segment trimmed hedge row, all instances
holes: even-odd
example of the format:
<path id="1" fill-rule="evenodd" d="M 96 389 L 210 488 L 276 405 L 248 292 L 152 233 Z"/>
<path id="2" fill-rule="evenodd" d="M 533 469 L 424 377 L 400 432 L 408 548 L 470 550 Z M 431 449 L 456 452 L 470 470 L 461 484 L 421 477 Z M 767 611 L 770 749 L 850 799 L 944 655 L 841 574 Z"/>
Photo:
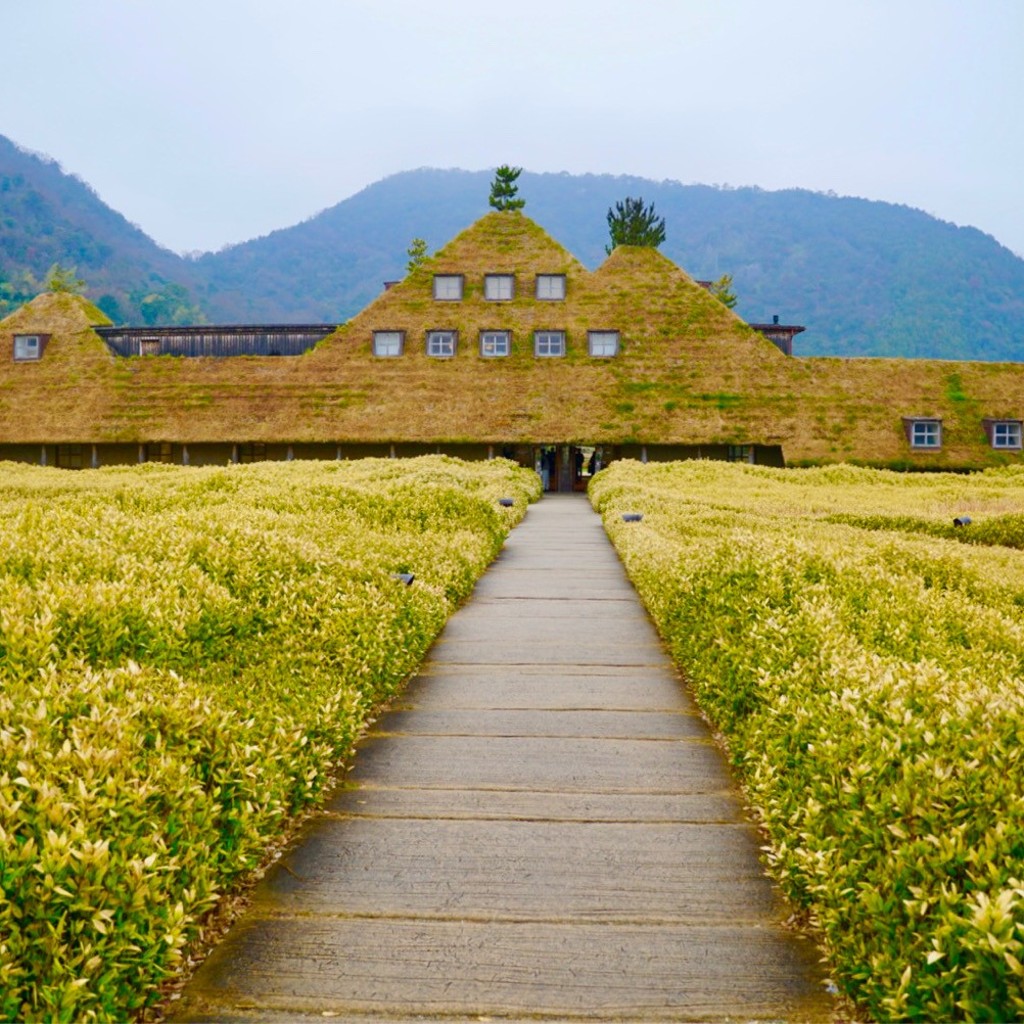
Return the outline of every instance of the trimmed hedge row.
<path id="1" fill-rule="evenodd" d="M 591 497 L 641 594 L 706 713 L 725 737 L 734 764 L 767 833 L 769 864 L 786 894 L 819 930 L 837 985 L 875 1020 L 1009 1020 L 1024 1017 L 1024 558 L 1016 549 L 968 546 L 941 538 L 864 530 L 828 520 L 840 514 L 889 517 L 911 513 L 938 524 L 969 508 L 979 520 L 1024 505 L 1024 472 L 1001 470 L 965 480 L 849 469 L 786 471 L 703 463 L 650 466 L 618 462 L 592 481 Z M 625 523 L 624 511 L 643 512 L 643 522 Z"/>
<path id="2" fill-rule="evenodd" d="M 148 466 L 75 473 L 6 465 L 0 471 L 0 767 L 0 1019 L 52 1020 L 122 1019 L 155 1001 L 158 984 L 173 973 L 204 915 L 237 878 L 255 867 L 290 816 L 312 803 L 351 751 L 367 717 L 405 682 L 456 604 L 470 589 L 539 490 L 537 476 L 502 460 L 472 465 L 434 456 L 415 460 L 272 464 L 211 469 Z M 516 498 L 510 509 L 496 504 L 501 495 Z M 414 572 L 412 587 L 394 576 Z"/>

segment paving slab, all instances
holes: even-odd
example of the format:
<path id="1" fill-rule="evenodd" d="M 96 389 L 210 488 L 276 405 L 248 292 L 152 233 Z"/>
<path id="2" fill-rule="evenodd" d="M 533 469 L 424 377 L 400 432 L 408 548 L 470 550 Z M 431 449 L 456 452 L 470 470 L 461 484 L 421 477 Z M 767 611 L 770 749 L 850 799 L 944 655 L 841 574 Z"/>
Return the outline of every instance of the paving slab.
<path id="1" fill-rule="evenodd" d="M 743 804 L 731 788 L 718 793 L 678 794 L 655 794 L 631 792 L 623 794 L 482 790 L 360 785 L 340 791 L 328 803 L 327 812 L 348 817 L 355 816 L 447 819 L 545 821 L 708 823 L 734 823 L 743 819 Z"/>
<path id="2" fill-rule="evenodd" d="M 431 710 L 446 708 L 537 709 L 579 709 L 665 710 L 671 712 L 694 705 L 681 693 L 678 679 L 661 666 L 587 666 L 559 665 L 557 669 L 544 665 L 501 665 L 491 662 L 475 665 L 442 665 L 429 660 L 401 698 L 394 703 L 396 708 L 416 707 Z"/>
<path id="3" fill-rule="evenodd" d="M 589 505 L 579 496 L 548 496 L 530 510 L 466 605 L 454 615 L 411 685 L 361 742 L 346 782 L 257 888 L 252 905 L 187 986 L 173 1019 L 283 1022 L 330 1018 L 398 1024 L 413 1021 L 635 1021 L 834 1020 L 812 943 L 783 926 L 786 910 L 758 861 L 758 838 L 725 762 L 663 648 Z"/>
<path id="4" fill-rule="evenodd" d="M 282 918 L 250 917 L 237 927 L 210 959 L 202 996 L 218 1005 L 299 1011 L 309 1014 L 371 1012 L 399 1015 L 562 1016 L 603 1020 L 621 1019 L 710 1021 L 747 1020 L 821 1020 L 824 1007 L 813 979 L 813 963 L 806 949 L 803 965 L 794 953 L 797 943 L 781 944 L 771 929 L 739 925 L 613 925 L 578 922 L 559 924 L 365 918 L 343 919 L 318 916 Z"/>
<path id="5" fill-rule="evenodd" d="M 732 824 L 710 829 L 701 824 L 513 820 L 377 819 L 318 821 L 297 847 L 288 853 L 256 891 L 255 905 L 271 914 L 286 904 L 289 913 L 528 920 L 674 921 L 756 923 L 779 905 L 770 886 L 735 884 L 763 879 L 756 855 L 757 835 L 748 825 Z"/>
<path id="6" fill-rule="evenodd" d="M 697 715 L 681 711 L 654 711 L 567 709 L 504 709 L 502 714 L 496 715 L 493 708 L 453 708 L 433 710 L 420 709 L 396 710 L 369 732 L 369 741 L 384 736 L 410 735 L 500 737 L 541 737 L 643 739 L 707 739 L 707 726 Z"/>

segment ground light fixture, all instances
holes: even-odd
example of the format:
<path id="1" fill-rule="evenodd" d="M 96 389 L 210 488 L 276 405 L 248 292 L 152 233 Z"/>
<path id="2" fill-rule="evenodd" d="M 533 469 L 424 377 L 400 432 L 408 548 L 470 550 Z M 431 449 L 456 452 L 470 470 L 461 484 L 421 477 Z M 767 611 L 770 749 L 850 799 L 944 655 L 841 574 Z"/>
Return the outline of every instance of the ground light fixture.
<path id="1" fill-rule="evenodd" d="M 625 522 L 641 522 L 644 514 L 636 512 L 628 512 L 622 514 L 622 520 Z"/>
<path id="2" fill-rule="evenodd" d="M 514 499 L 507 497 L 503 497 L 498 499 L 498 504 L 503 507 L 513 507 L 515 503 Z"/>
<path id="3" fill-rule="evenodd" d="M 392 578 L 407 585 L 411 585 L 415 579 L 414 573 L 404 572 L 393 573 Z"/>
<path id="4" fill-rule="evenodd" d="M 971 517 L 965 515 L 961 515 L 953 519 L 953 525 L 956 527 L 962 527 L 970 524 L 972 521 Z"/>

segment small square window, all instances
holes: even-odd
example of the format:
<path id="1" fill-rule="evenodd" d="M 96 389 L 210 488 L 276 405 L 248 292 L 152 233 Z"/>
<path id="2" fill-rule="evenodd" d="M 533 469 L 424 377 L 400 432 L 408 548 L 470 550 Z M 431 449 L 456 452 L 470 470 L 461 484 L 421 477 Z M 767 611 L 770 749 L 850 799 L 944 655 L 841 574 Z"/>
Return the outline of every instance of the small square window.
<path id="1" fill-rule="evenodd" d="M 460 301 L 463 297 L 463 275 L 435 275 L 433 279 L 433 296 L 435 300 L 452 301 Z"/>
<path id="2" fill-rule="evenodd" d="M 534 341 L 535 355 L 539 357 L 560 357 L 565 355 L 565 331 L 536 331 L 534 335 Z"/>
<path id="3" fill-rule="evenodd" d="M 593 357 L 613 357 L 617 355 L 619 350 L 619 331 L 588 331 L 588 342 L 589 354 Z"/>
<path id="4" fill-rule="evenodd" d="M 248 443 L 244 443 L 238 446 L 238 457 L 240 463 L 249 464 L 256 462 L 265 461 L 267 457 L 266 444 L 263 442 L 252 442 Z"/>
<path id="5" fill-rule="evenodd" d="M 729 445 L 727 457 L 729 462 L 754 464 L 754 447 L 751 445 Z"/>
<path id="6" fill-rule="evenodd" d="M 380 357 L 396 357 L 402 355 L 404 344 L 404 333 L 400 331 L 376 331 L 373 335 L 373 355 Z"/>
<path id="7" fill-rule="evenodd" d="M 437 358 L 450 358 L 455 355 L 456 347 L 456 332 L 452 331 L 427 331 L 426 348 L 427 355 Z"/>
<path id="8" fill-rule="evenodd" d="M 14 340 L 14 359 L 19 361 L 38 360 L 41 356 L 41 340 L 39 335 L 15 335 Z"/>
<path id="9" fill-rule="evenodd" d="M 926 419 L 910 421 L 910 443 L 912 448 L 929 449 L 938 449 L 941 445 L 941 420 Z"/>
<path id="10" fill-rule="evenodd" d="M 991 444 L 994 449 L 1022 449 L 1022 421 L 994 421 L 992 425 Z"/>
<path id="11" fill-rule="evenodd" d="M 81 445 L 74 444 L 56 445 L 56 464 L 58 468 L 69 469 L 79 469 L 83 468 L 83 449 Z"/>
<path id="12" fill-rule="evenodd" d="M 564 300 L 566 295 L 566 279 L 564 274 L 538 274 L 536 280 L 536 298 L 544 300 Z"/>
<path id="13" fill-rule="evenodd" d="M 173 445 L 169 442 L 158 442 L 145 445 L 145 462 L 168 463 L 173 463 Z"/>
<path id="14" fill-rule="evenodd" d="M 481 331 L 480 336 L 480 353 L 482 357 L 492 358 L 509 356 L 511 349 L 511 336 L 509 331 Z"/>
<path id="15" fill-rule="evenodd" d="M 514 275 L 498 274 L 487 274 L 484 280 L 484 296 L 487 301 L 508 301 L 514 299 L 514 288 L 515 282 Z"/>

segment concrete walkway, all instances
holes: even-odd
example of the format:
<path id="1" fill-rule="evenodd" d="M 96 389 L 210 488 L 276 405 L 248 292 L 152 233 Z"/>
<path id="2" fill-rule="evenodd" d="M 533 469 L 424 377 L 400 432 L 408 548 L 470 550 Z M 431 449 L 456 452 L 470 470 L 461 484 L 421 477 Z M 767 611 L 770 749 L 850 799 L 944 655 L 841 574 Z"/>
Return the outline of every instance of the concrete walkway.
<path id="1" fill-rule="evenodd" d="M 582 496 L 547 496 L 531 509 L 465 607 L 452 618 L 399 707 L 384 717 L 358 751 L 351 787 L 310 823 L 303 838 L 261 884 L 252 907 L 209 958 L 184 993 L 177 1019 L 287 1021 L 330 1017 L 354 1021 L 580 1019 L 606 1021 L 831 1020 L 834 1013 L 811 946 L 780 926 L 784 912 L 758 864 L 758 835 L 745 818 L 726 766 L 683 689 L 596 516 Z"/>

